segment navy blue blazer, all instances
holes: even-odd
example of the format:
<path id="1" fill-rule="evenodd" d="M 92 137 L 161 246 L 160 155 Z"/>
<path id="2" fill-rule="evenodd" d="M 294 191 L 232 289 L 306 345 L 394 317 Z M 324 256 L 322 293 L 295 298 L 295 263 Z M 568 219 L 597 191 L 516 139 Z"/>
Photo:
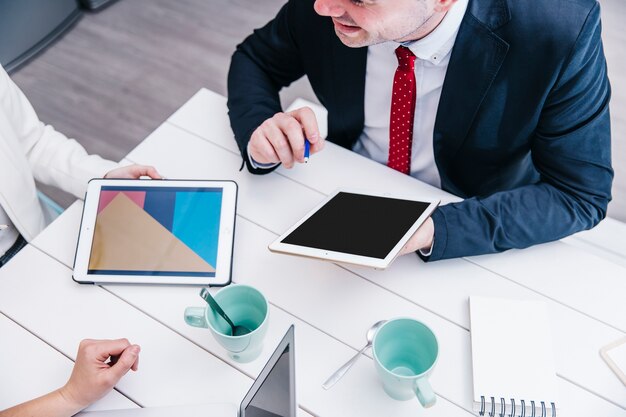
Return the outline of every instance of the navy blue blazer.
<path id="1" fill-rule="evenodd" d="M 606 215 L 612 184 L 609 108 L 610 89 L 601 38 L 600 8 L 596 0 L 470 0 L 453 49 L 443 87 L 434 130 L 434 153 L 443 189 L 464 198 L 462 202 L 441 206 L 434 212 L 435 238 L 431 260 L 491 253 L 551 241 L 594 226 Z M 246 148 L 252 132 L 265 120 L 281 110 L 278 91 L 306 74 L 318 99 L 328 110 L 329 140 L 349 149 L 355 144 L 364 126 L 364 94 L 367 48 L 348 48 L 335 35 L 331 19 L 317 15 L 313 9 L 314 0 L 290 0 L 273 20 L 247 38 L 234 52 L 228 78 L 228 103 L 230 120 L 238 144 L 250 172 L 265 173 L 269 171 L 253 169 L 247 160 Z"/>

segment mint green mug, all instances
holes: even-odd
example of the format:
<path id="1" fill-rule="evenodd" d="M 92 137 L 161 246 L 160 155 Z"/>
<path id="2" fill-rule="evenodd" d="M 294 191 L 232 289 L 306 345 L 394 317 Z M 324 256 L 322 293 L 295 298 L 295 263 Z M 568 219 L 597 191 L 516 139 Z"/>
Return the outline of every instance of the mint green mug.
<path id="1" fill-rule="evenodd" d="M 389 396 L 397 400 L 408 400 L 416 396 L 422 406 L 427 408 L 433 406 L 436 401 L 436 396 L 428 380 L 438 357 L 438 343 L 435 335 L 425 324 L 410 318 L 397 318 L 388 321 L 377 331 L 373 343 L 373 353 L 375 365 L 385 391 Z"/>
<path id="2" fill-rule="evenodd" d="M 260 291 L 251 286 L 240 284 L 233 284 L 219 290 L 213 297 L 228 316 L 235 324 L 246 327 L 251 333 L 239 336 L 231 336 L 230 327 L 226 321 L 208 306 L 202 307 L 186 307 L 184 315 L 185 322 L 190 326 L 209 329 L 215 338 L 228 352 L 230 357 L 239 362 L 250 362 L 260 355 L 268 325 L 269 309 L 267 301 Z"/>

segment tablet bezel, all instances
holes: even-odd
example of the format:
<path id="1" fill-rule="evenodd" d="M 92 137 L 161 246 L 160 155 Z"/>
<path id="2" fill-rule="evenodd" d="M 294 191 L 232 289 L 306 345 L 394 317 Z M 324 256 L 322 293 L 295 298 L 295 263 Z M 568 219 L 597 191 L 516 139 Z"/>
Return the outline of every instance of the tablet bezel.
<path id="1" fill-rule="evenodd" d="M 417 199 L 413 197 L 399 194 L 382 193 L 372 192 L 368 190 L 350 189 L 337 189 L 296 223 L 269 245 L 268 249 L 273 252 L 307 257 L 336 262 L 352 264 L 380 269 L 386 269 L 398 255 L 406 243 L 423 223 L 430 217 L 439 204 L 441 200 L 423 199 Z M 285 243 L 281 241 L 284 239 L 325 205 L 340 192 L 371 196 L 405 200 L 422 202 L 430 204 L 422 214 L 407 231 L 387 255 L 383 259 L 302 246 Z"/>
<path id="2" fill-rule="evenodd" d="M 237 184 L 230 180 L 154 180 L 94 179 L 89 182 L 84 204 L 74 262 L 73 280 L 82 284 L 145 284 L 168 285 L 211 286 L 225 286 L 231 283 L 237 197 Z M 91 251 L 100 195 L 100 191 L 103 186 L 145 187 L 164 188 L 174 187 L 179 188 L 219 188 L 223 189 L 218 242 L 218 255 L 216 263 L 216 276 L 210 277 L 127 275 L 88 274 L 88 267 Z"/>
<path id="3" fill-rule="evenodd" d="M 621 347 L 622 345 L 626 345 L 626 337 L 623 337 L 605 346 L 600 349 L 600 353 L 601 357 L 622 383 L 626 386 L 626 369 L 621 369 L 618 364 L 615 360 L 611 355 L 611 350 Z"/>

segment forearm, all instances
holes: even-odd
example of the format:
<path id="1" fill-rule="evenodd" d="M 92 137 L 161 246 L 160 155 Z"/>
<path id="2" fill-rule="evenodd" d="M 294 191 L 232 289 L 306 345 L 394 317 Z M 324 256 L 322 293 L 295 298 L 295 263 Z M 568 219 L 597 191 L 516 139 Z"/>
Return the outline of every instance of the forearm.
<path id="1" fill-rule="evenodd" d="M 81 411 L 86 406 L 78 404 L 71 400 L 65 392 L 63 387 L 52 392 L 40 397 L 18 405 L 0 412 L 0 417 L 69 417 Z"/>
<path id="2" fill-rule="evenodd" d="M 79 198 L 83 198 L 86 190 L 88 181 L 93 178 L 101 178 L 109 171 L 117 167 L 117 163 L 103 159 L 97 155 L 89 155 L 81 144 L 56 131 L 52 126 L 44 126 L 41 135 L 36 141 L 32 141 L 32 146 L 27 149 L 27 157 L 32 168 L 34 177 L 39 181 L 45 184 L 54 186 L 72 194 Z"/>

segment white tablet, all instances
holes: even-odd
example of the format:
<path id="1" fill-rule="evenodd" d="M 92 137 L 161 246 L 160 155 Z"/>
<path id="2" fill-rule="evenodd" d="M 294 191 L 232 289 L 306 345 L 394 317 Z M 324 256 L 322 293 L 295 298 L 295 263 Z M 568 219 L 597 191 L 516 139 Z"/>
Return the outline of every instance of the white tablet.
<path id="1" fill-rule="evenodd" d="M 603 347 L 600 351 L 601 356 L 606 363 L 625 386 L 626 386 L 626 336 Z"/>
<path id="2" fill-rule="evenodd" d="M 89 184 L 84 206 L 74 266 L 74 280 L 80 283 L 168 284 L 214 286 L 227 285 L 231 280 L 232 258 L 237 196 L 237 184 L 231 181 L 93 179 Z"/>
<path id="3" fill-rule="evenodd" d="M 388 267 L 414 233 L 432 213 L 438 205 L 440 201 L 424 200 L 420 201 L 383 194 L 367 194 L 340 190 L 335 192 L 277 239 L 268 246 L 271 251 L 360 265 L 383 269 Z"/>

